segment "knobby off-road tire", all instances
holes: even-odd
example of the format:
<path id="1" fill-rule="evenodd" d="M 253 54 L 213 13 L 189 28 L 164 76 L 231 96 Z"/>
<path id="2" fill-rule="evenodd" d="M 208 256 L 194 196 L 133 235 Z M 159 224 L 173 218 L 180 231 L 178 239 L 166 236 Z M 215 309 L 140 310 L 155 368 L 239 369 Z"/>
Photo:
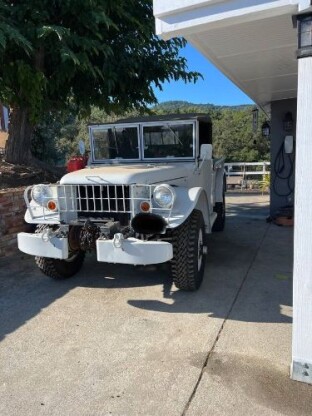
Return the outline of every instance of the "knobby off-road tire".
<path id="1" fill-rule="evenodd" d="M 201 212 L 194 209 L 189 218 L 180 226 L 172 231 L 173 257 L 170 263 L 171 276 L 176 287 L 182 290 L 189 291 L 195 291 L 200 287 L 202 280 L 205 266 L 206 256 L 204 248 L 205 234 L 205 227 L 203 217 Z"/>
<path id="2" fill-rule="evenodd" d="M 84 262 L 85 252 L 81 250 L 75 252 L 69 253 L 69 258 L 65 260 L 62 260 L 44 257 L 40 257 L 36 256 L 35 261 L 39 269 L 46 275 L 56 280 L 62 280 L 71 277 L 77 273 L 81 268 Z M 37 226 L 36 233 L 40 233 L 47 226 Z"/>
<path id="3" fill-rule="evenodd" d="M 217 217 L 214 223 L 212 228 L 212 232 L 219 232 L 224 230 L 225 224 L 225 216 L 226 218 L 225 209 L 225 195 L 223 192 L 223 202 L 218 202 L 215 204 L 214 211 L 215 212 L 217 213 Z"/>

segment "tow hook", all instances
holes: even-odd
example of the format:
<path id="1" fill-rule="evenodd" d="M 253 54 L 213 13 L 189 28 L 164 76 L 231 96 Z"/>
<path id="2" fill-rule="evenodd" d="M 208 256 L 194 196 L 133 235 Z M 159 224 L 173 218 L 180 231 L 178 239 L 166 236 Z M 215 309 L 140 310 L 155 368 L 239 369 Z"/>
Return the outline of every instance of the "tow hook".
<path id="1" fill-rule="evenodd" d="M 122 246 L 124 238 L 123 234 L 121 233 L 115 233 L 113 239 L 113 245 L 115 248 L 119 248 L 123 249 Z"/>
<path id="2" fill-rule="evenodd" d="M 48 242 L 54 237 L 57 235 L 57 232 L 53 231 L 49 228 L 45 228 L 42 232 L 41 238 L 43 242 Z"/>

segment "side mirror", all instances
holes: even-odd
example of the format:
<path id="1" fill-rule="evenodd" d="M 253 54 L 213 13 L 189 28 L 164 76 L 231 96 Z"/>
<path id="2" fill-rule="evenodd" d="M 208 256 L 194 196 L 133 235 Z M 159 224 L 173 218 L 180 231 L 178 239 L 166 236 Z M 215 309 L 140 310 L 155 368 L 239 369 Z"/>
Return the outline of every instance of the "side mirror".
<path id="1" fill-rule="evenodd" d="M 203 160 L 211 159 L 212 157 L 212 145 L 210 144 L 202 144 L 200 148 L 200 159 Z"/>
<path id="2" fill-rule="evenodd" d="M 82 156 L 84 155 L 86 150 L 85 147 L 85 143 L 81 140 L 80 140 L 78 145 L 79 151 L 79 152 Z"/>

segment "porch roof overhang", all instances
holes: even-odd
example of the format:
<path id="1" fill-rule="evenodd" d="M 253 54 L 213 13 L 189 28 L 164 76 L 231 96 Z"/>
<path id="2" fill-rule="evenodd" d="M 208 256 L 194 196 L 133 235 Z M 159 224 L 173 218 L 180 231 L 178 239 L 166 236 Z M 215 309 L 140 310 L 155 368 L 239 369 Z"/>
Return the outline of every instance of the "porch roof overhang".
<path id="1" fill-rule="evenodd" d="M 177 36 L 183 36 L 210 61 L 261 107 L 266 108 L 273 101 L 297 97 L 297 78 L 298 74 L 296 53 L 297 45 L 297 31 L 293 23 L 293 17 L 299 12 L 310 9 L 311 0 L 173 0 L 169 2 L 165 0 L 154 0 L 154 13 L 156 21 L 156 33 L 165 39 Z"/>

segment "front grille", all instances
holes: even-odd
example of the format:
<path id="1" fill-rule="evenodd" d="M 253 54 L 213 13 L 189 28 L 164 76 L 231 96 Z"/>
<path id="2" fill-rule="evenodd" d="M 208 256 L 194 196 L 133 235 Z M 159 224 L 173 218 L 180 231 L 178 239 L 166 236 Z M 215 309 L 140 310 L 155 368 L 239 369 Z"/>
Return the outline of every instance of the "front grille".
<path id="1" fill-rule="evenodd" d="M 150 205 L 150 212 L 162 216 L 168 221 L 171 215 L 171 208 L 161 208 L 155 205 L 153 198 L 153 190 L 155 185 L 140 184 L 124 185 L 103 184 L 73 185 L 61 185 L 51 185 L 53 195 L 44 196 L 43 205 L 32 202 L 32 186 L 27 187 L 24 194 L 25 201 L 30 215 L 33 220 L 50 220 L 53 224 L 56 220 L 68 223 L 77 219 L 90 218 L 114 219 L 123 223 L 127 223 L 130 218 L 134 217 L 137 213 L 141 212 L 140 204 L 147 201 Z M 50 211 L 46 208 L 47 204 L 52 199 L 57 203 L 57 207 L 56 211 Z"/>
<path id="2" fill-rule="evenodd" d="M 91 212 L 110 213 L 131 213 L 130 202 L 130 193 L 129 186 L 123 185 L 81 185 L 76 188 L 77 208 L 78 215 L 81 213 Z"/>

